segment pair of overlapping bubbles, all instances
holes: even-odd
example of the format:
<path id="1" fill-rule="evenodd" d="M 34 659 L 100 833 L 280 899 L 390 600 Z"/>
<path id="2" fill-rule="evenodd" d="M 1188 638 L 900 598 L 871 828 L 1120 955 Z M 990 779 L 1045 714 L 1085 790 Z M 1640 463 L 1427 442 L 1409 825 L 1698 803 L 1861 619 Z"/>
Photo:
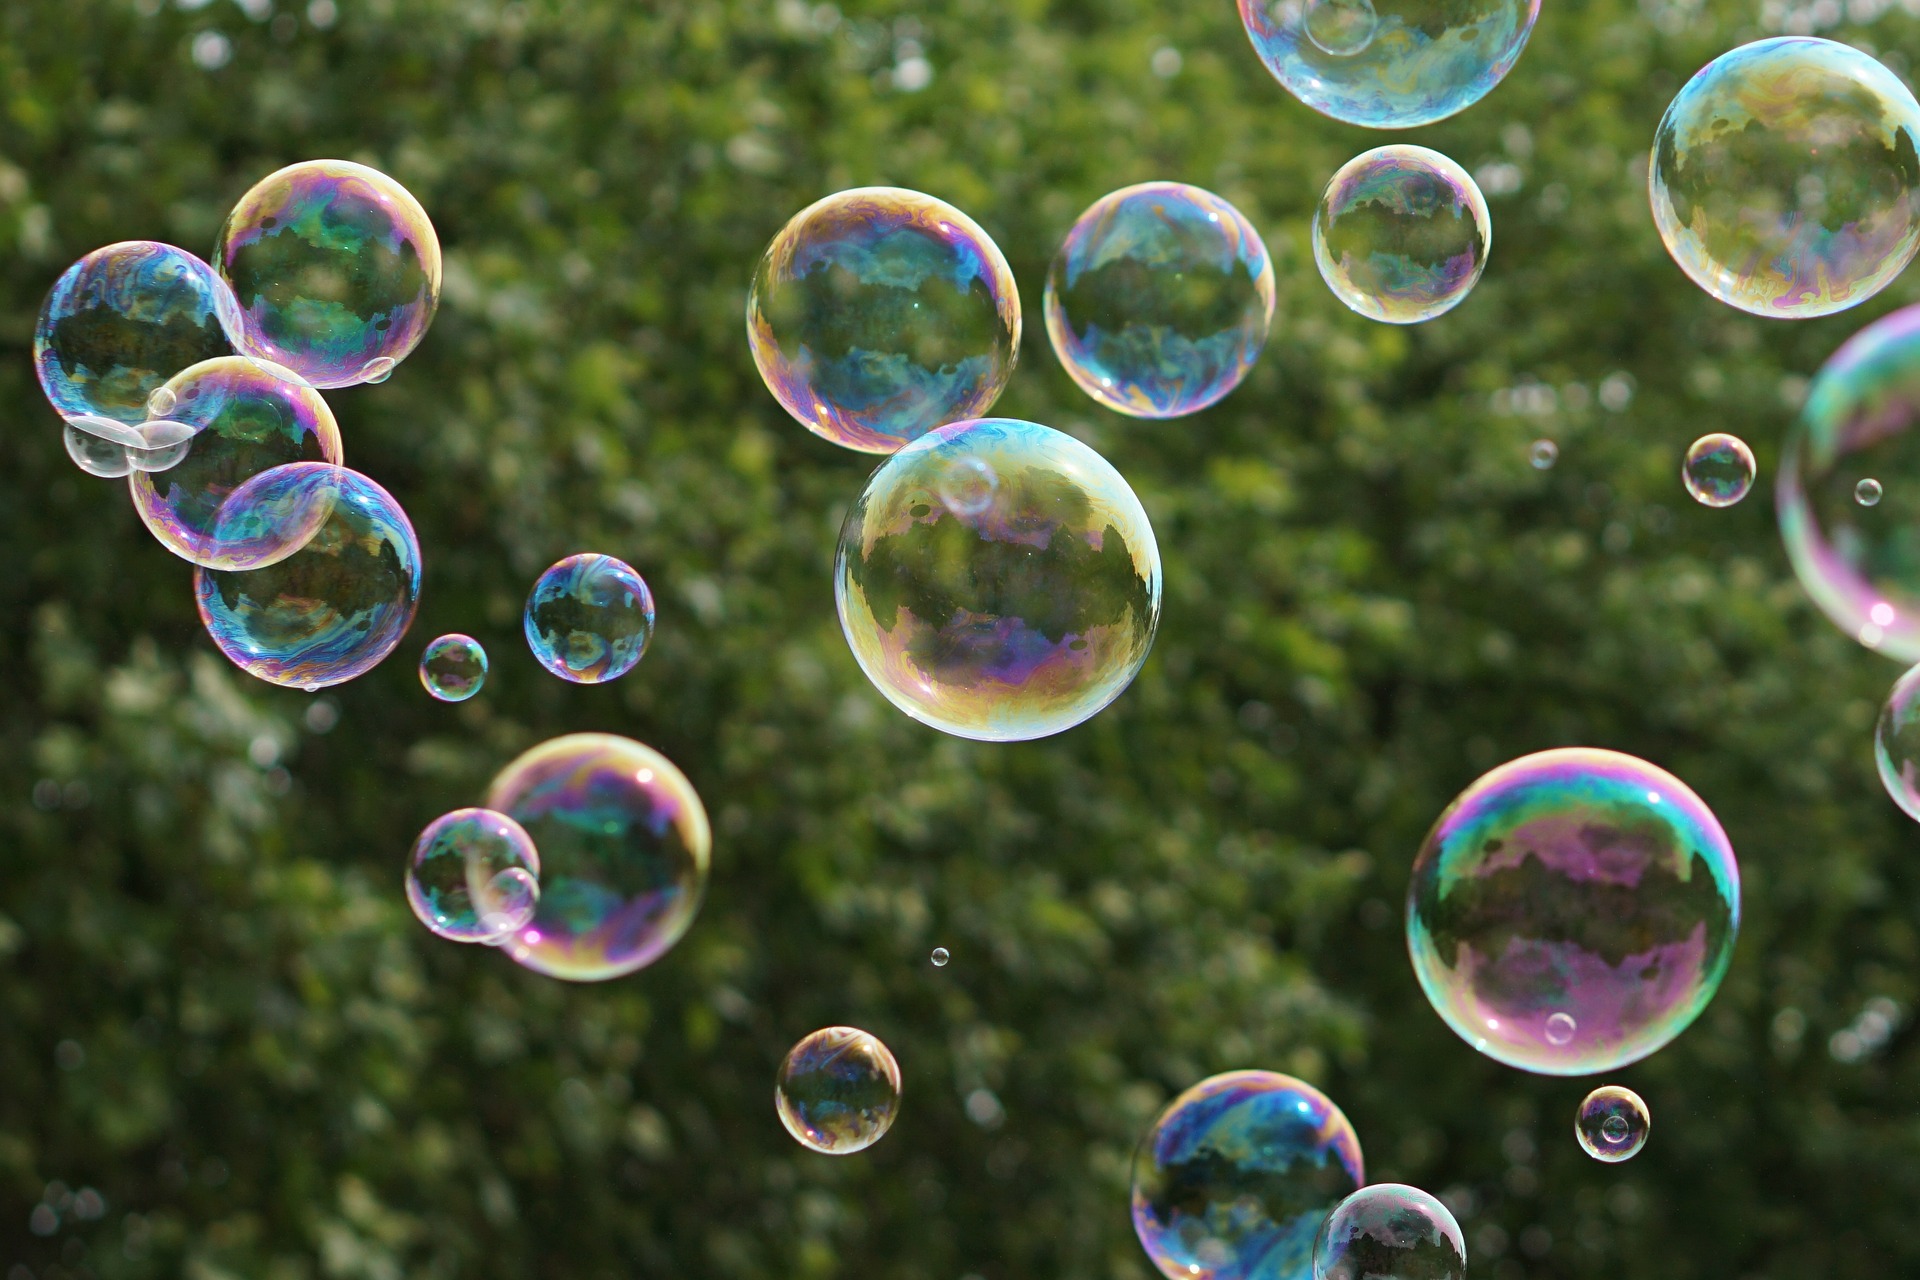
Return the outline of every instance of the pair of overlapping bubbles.
<path id="1" fill-rule="evenodd" d="M 456 810 L 425 828 L 410 854 L 406 874 L 407 897 L 416 914 L 437 936 L 496 945 L 529 970 L 572 981 L 602 981 L 638 971 L 669 951 L 689 929 L 704 896 L 711 856 L 711 832 L 706 812 L 692 784 L 670 760 L 651 748 L 615 734 L 581 733 L 555 738 L 520 755 L 494 778 L 481 807 Z"/>

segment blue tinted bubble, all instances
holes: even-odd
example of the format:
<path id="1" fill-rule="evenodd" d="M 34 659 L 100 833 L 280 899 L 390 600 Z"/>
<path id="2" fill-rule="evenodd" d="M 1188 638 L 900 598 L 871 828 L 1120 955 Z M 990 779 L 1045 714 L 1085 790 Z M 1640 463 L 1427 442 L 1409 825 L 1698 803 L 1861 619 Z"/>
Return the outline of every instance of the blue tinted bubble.
<path id="1" fill-rule="evenodd" d="M 1464 1280 L 1467 1268 L 1464 1236 L 1452 1212 L 1430 1193 L 1405 1184 L 1383 1183 L 1366 1186 L 1344 1200 L 1325 1221 L 1315 1241 L 1312 1280 Z"/>
<path id="2" fill-rule="evenodd" d="M 627 674 L 644 655 L 654 630 L 654 602 L 645 580 L 627 564 L 610 556 L 582 553 L 557 562 L 540 576 L 529 595 L 524 616 L 524 633 L 533 655 L 550 673 L 575 683 L 603 683 Z"/>
<path id="3" fill-rule="evenodd" d="M 478 641 L 464 634 L 454 633 L 438 637 L 427 645 L 420 662 L 419 673 L 423 686 L 437 700 L 448 702 L 464 701 L 480 691 L 488 671 L 488 659 L 484 649 Z"/>
<path id="4" fill-rule="evenodd" d="M 420 833 L 410 856 L 406 874 L 407 899 L 416 915 L 434 934 L 458 942 L 493 942 L 524 927 L 533 917 L 539 900 L 540 857 L 528 832 L 510 816 L 488 809 L 466 808 L 441 816 Z"/>

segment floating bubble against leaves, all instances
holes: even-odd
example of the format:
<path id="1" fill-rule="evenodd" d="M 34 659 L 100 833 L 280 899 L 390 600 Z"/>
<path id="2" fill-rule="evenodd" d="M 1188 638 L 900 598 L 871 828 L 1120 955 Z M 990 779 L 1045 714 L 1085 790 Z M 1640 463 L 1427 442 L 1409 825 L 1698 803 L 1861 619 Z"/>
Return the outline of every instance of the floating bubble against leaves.
<path id="1" fill-rule="evenodd" d="M 1650 1131 L 1650 1114 L 1643 1100 L 1631 1090 L 1618 1086 L 1603 1086 L 1592 1091 L 1581 1103 L 1575 1118 L 1575 1134 L 1582 1148 L 1592 1157 L 1603 1162 L 1614 1163 L 1633 1158 L 1644 1145 Z"/>
<path id="2" fill-rule="evenodd" d="M 1401 1184 L 1385 1183 L 1366 1186 L 1344 1199 L 1325 1220 L 1315 1241 L 1312 1280 L 1464 1280 L 1466 1269 L 1465 1241 L 1457 1220 L 1442 1202 L 1421 1189 Z"/>
<path id="3" fill-rule="evenodd" d="M 522 928 L 532 919 L 539 899 L 540 858 L 533 841 L 521 825 L 505 814 L 482 808 L 464 808 L 439 817 L 422 832 L 411 851 L 406 877 L 408 900 L 417 917 L 438 936 L 461 942 L 493 942 Z"/>
<path id="4" fill-rule="evenodd" d="M 1060 732 L 1096 714 L 1124 690 L 1145 661 L 1159 619 L 1161 582 L 1159 554 L 1145 512 L 1123 478 L 1100 455 L 1071 437 L 1037 424 L 1007 419 L 985 419 L 944 426 L 900 450 L 874 472 L 843 524 L 836 566 L 836 595 L 843 631 L 863 671 L 882 693 L 907 715 L 950 734 L 989 741 L 1025 740 Z M 999 479 L 990 502 L 976 512 L 956 512 L 937 497 L 942 477 L 969 460 L 984 462 Z"/>
<path id="5" fill-rule="evenodd" d="M 627 564 L 611 556 L 583 553 L 561 560 L 542 573 L 528 596 L 522 627 L 533 656 L 551 673 L 574 683 L 603 683 L 627 674 L 644 655 L 653 634 L 655 615 L 653 598 L 645 581 Z"/>
<path id="6" fill-rule="evenodd" d="M 1168 418 L 1195 412 L 1217 402 L 1245 378 L 1266 341 L 1275 303 L 1274 273 L 1264 244 L 1253 226 L 1229 202 L 1200 188 L 1172 182 L 1153 182 L 1120 189 L 1096 201 L 1074 224 L 1048 272 L 1044 304 L 1047 334 L 1064 368 L 1082 390 L 1107 407 L 1137 417 Z"/>
<path id="7" fill-rule="evenodd" d="M 432 640 L 424 650 L 419 669 L 422 684 L 433 697 L 443 702 L 460 702 L 472 697 L 481 689 L 488 671 L 488 660 L 484 649 L 478 641 L 464 634 L 451 633 Z"/>
<path id="8" fill-rule="evenodd" d="M 880 1040 L 866 1031 L 845 1027 L 832 1027 L 813 1032 L 792 1047 L 781 1065 L 776 1086 L 776 1109 L 785 1128 L 800 1144 L 823 1154 L 846 1155 L 866 1149 L 885 1135 L 898 1113 L 902 1091 L 900 1071 L 892 1054 Z"/>
<path id="9" fill-rule="evenodd" d="M 993 240 L 963 212 L 930 196 L 899 188 L 871 187 L 841 192 L 818 201 L 795 216 L 771 242 L 757 269 L 747 303 L 748 342 L 761 376 L 783 408 L 816 434 L 848 448 L 887 454 L 937 426 L 985 413 L 1011 377 L 1021 333 L 1020 302 L 1010 269 Z"/>
<path id="10" fill-rule="evenodd" d="M 541 899 L 536 917 L 506 944 L 512 958 L 533 971 L 572 981 L 601 981 L 631 973 L 652 963 L 676 944 L 697 915 L 707 882 L 712 840 L 706 812 L 690 782 L 665 756 L 637 742 L 610 734 L 582 733 L 555 738 L 522 754 L 497 775 L 487 792 L 486 806 L 514 817 L 531 835 L 541 853 Z"/>
<path id="11" fill-rule="evenodd" d="M 1892 688 L 1877 721 L 1875 735 L 1875 757 L 1880 778 L 1888 794 L 1907 815 L 1920 822 L 1920 667 L 1915 667 L 1902 676 Z"/>
<path id="12" fill-rule="evenodd" d="M 1920 518 L 1920 312 L 1920 305 L 1895 312 L 1858 331 L 1829 359 L 1813 381 L 1799 419 L 1787 438 L 1776 483 L 1776 509 L 1783 540 L 1802 587 L 1837 626 L 1866 646 L 1905 663 L 1920 661 L 1920 544 L 1911 533 Z"/>
<path id="13" fill-rule="evenodd" d="M 1135 1230 L 1149 1258 L 1169 1280 L 1305 1280 L 1310 1274 L 1315 1237 L 1331 1211 L 1365 1182 L 1360 1142 L 1342 1111 L 1320 1091 L 1293 1077 L 1265 1071 L 1235 1071 L 1204 1080 L 1174 1099 L 1142 1140 L 1133 1161 L 1131 1212 Z"/>
<path id="14" fill-rule="evenodd" d="M 63 420 L 63 439 L 70 458 L 85 471 L 94 476 L 108 478 L 165 471 L 180 464 L 188 456 L 195 436 L 191 426 L 167 420 L 152 420 L 133 426 L 93 415 L 81 415 Z"/>
<path id="15" fill-rule="evenodd" d="M 342 160 L 313 160 L 289 166 L 263 179 L 243 196 L 222 227 L 214 263 L 237 297 L 240 312 L 227 334 L 242 353 L 284 366 L 315 387 L 337 387 L 384 380 L 424 336 L 438 303 L 443 265 L 435 229 L 417 200 L 394 179 L 374 169 Z"/>
<path id="16" fill-rule="evenodd" d="M 1316 211 L 1312 231 L 1315 259 L 1323 279 L 1342 302 L 1360 315 L 1387 323 L 1408 324 L 1431 319 L 1459 305 L 1482 275 L 1491 243 L 1491 221 L 1483 195 L 1470 175 L 1449 157 L 1423 147 L 1395 143 L 1366 152 L 1345 163 L 1328 184 Z"/>
<path id="17" fill-rule="evenodd" d="M 229 496 L 213 522 L 213 538 L 220 546 L 285 545 L 288 529 L 314 528 L 299 550 L 270 566 L 241 572 L 197 567 L 195 577 L 201 618 L 217 647 L 239 667 L 268 682 L 311 690 L 352 680 L 381 662 L 402 639 L 417 606 L 421 575 L 420 547 L 406 513 L 383 487 L 357 472 L 323 463 L 301 462 L 270 469 L 244 482 Z"/>
<path id="18" fill-rule="evenodd" d="M 937 947 L 932 951 L 931 962 L 936 967 L 945 967 L 949 962 L 950 954 L 945 947 Z"/>
<path id="19" fill-rule="evenodd" d="M 274 467 L 296 462 L 339 463 L 344 459 L 336 419 L 320 394 L 248 358 L 229 355 L 206 361 L 182 371 L 153 393 L 172 407 L 168 411 L 194 431 L 191 455 L 160 478 L 135 476 L 130 484 L 134 505 L 149 530 L 169 550 L 191 562 L 211 568 L 237 570 L 265 567 L 296 552 L 312 535 L 327 512 L 321 504 L 308 504 L 306 521 L 248 522 L 246 541 L 230 545 L 216 540 L 213 525 L 226 500 L 243 482 Z"/>
<path id="20" fill-rule="evenodd" d="M 1742 500 L 1750 489 L 1756 474 L 1756 462 L 1751 449 L 1740 438 L 1724 433 L 1711 433 L 1696 440 L 1687 451 L 1682 470 L 1683 482 L 1688 493 L 1704 506 L 1716 508 L 1728 507 Z"/>
<path id="21" fill-rule="evenodd" d="M 1668 106 L 1656 134 L 1648 177 L 1655 226 L 1677 264 L 1705 292 L 1746 312 L 1778 319 L 1826 315 L 1865 302 L 1894 279 L 1920 249 L 1920 106 L 1898 77 L 1871 56 L 1845 44 L 1815 37 L 1793 36 L 1760 40 L 1724 53 L 1695 75 Z"/>
<path id="22" fill-rule="evenodd" d="M 1553 441 L 1542 439 L 1534 442 L 1529 448 L 1529 463 L 1536 470 L 1550 470 L 1556 463 L 1559 453 L 1558 446 Z"/>
<path id="23" fill-rule="evenodd" d="M 149 410 L 149 396 L 172 376 L 200 361 L 230 352 L 225 328 L 239 315 L 233 294 L 208 264 L 184 250 L 153 241 L 129 241 L 106 246 L 75 262 L 56 282 L 41 311 L 34 341 L 35 370 L 50 402 L 63 417 L 98 417 L 133 426 L 167 413 Z"/>
<path id="24" fill-rule="evenodd" d="M 1740 915 L 1736 858 L 1719 823 L 1698 796 L 1672 775 L 1636 757 L 1599 749 L 1565 748 L 1529 755 L 1496 768 L 1468 787 L 1437 820 L 1415 860 L 1408 898 L 1408 946 L 1417 978 L 1433 1007 L 1456 1033 L 1481 1052 L 1511 1066 L 1550 1075 L 1577 1075 L 1614 1069 L 1654 1053 L 1688 1026 L 1712 998 L 1730 962 Z"/>
<path id="25" fill-rule="evenodd" d="M 1313 109 L 1338 120 L 1374 128 L 1406 128 L 1450 117 L 1481 99 L 1503 79 L 1522 52 L 1539 12 L 1539 0 L 1238 0 L 1243 24 L 1261 61 L 1289 92 Z"/>

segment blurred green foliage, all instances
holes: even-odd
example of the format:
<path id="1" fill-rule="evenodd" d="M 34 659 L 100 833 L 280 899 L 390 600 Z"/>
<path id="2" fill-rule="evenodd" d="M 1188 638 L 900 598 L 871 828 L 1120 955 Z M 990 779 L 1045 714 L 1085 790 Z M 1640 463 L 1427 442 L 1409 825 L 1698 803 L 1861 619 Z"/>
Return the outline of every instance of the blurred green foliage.
<path id="1" fill-rule="evenodd" d="M 1817 617 L 1786 570 L 1765 488 L 1727 512 L 1689 503 L 1676 473 L 1686 443 L 1713 428 L 1745 435 L 1770 473 L 1806 378 L 1854 326 L 1920 294 L 1914 277 L 1854 313 L 1792 326 L 1739 315 L 1690 288 L 1659 246 L 1645 202 L 1645 151 L 1671 92 L 1714 53 L 1784 25 L 1896 48 L 1920 40 L 1917 19 L 1877 1 L 1552 0 L 1510 80 L 1464 116 L 1411 134 L 1480 174 L 1496 220 L 1488 275 L 1457 312 L 1407 331 L 1345 313 L 1311 268 L 1308 218 L 1326 177 L 1381 136 L 1314 117 L 1267 78 L 1226 0 L 282 0 L 11 0 L 0 11 L 0 400 L 7 405 L 0 596 L 0 1267 L 7 1278 L 632 1277 L 1138 1280 L 1148 1274 L 1125 1213 L 1131 1145 L 1172 1093 L 1223 1068 L 1277 1067 L 1330 1089 L 1360 1129 L 1371 1175 L 1447 1193 L 1467 1227 L 1475 1276 L 1735 1280 L 1916 1274 L 1920 1177 L 1914 830 L 1876 788 L 1868 735 L 1892 669 Z M 831 189 L 879 181 L 925 189 L 967 209 L 1008 253 L 1028 308 L 1022 364 L 999 410 L 1072 430 L 1128 474 L 1154 519 L 1168 570 L 1165 626 L 1136 687 L 1095 721 L 1051 741 L 992 747 L 944 738 L 895 714 L 861 678 L 836 628 L 828 574 L 836 525 L 870 465 L 787 422 L 757 381 L 741 332 L 744 291 L 760 249 L 788 215 Z M 189 569 L 145 536 L 121 487 L 72 468 L 27 358 L 39 300 L 66 262 L 113 239 L 163 238 L 205 253 L 229 204 L 271 169 L 316 155 L 366 160 L 397 175 L 432 212 L 448 252 L 444 306 L 426 342 L 387 385 L 335 394 L 349 459 L 406 503 L 426 549 L 425 601 L 406 646 L 372 675 L 317 699 L 252 682 L 213 653 L 192 612 Z M 1632 750 L 1684 776 L 1720 814 L 1743 859 L 1746 917 L 1733 974 L 1708 1014 L 1668 1051 L 1619 1075 L 1652 1105 L 1653 1139 L 1632 1164 L 1604 1168 L 1578 1152 L 1570 1122 L 1588 1082 L 1532 1079 L 1480 1059 L 1443 1028 L 1414 987 L 1398 926 L 1409 860 L 1431 818 L 1480 770 L 1521 752 L 1573 742 Z M 416 831 L 542 737 L 589 728 L 638 736 L 688 771 L 716 820 L 716 877 L 702 917 L 674 954 L 629 980 L 572 988 L 428 936 L 404 906 L 400 859 Z M 1266 233 L 1281 276 L 1276 333 L 1250 382 L 1212 411 L 1175 423 L 1122 421 L 1080 397 L 1048 352 L 1037 310 L 1046 261 L 1077 213 L 1105 190 L 1154 177 L 1193 181 L 1226 195 Z M 660 598 L 654 650 L 617 685 L 572 688 L 540 672 L 517 635 L 524 590 L 546 563 L 589 549 L 639 566 Z M 870 1028 L 898 1053 L 907 1086 L 901 1122 L 873 1151 L 844 1161 L 804 1153 L 775 1121 L 772 1073 L 794 1039 L 830 1022 Z M 452 629 L 481 637 L 495 664 L 483 695 L 457 707 L 430 702 L 411 668 L 426 639 Z M 1560 445 L 1552 470 L 1527 463 L 1536 438 Z"/>

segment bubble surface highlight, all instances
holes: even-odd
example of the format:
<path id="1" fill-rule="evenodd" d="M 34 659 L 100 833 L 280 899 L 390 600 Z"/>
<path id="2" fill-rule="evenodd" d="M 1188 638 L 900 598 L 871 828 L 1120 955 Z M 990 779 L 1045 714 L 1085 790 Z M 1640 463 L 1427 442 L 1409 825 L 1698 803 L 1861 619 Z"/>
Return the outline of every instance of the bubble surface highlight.
<path id="1" fill-rule="evenodd" d="M 533 916 L 538 899 L 539 853 L 527 831 L 509 816 L 488 809 L 464 808 L 441 816 L 422 831 L 410 854 L 405 878 L 408 900 L 416 916 L 436 935 L 459 943 L 493 942 L 523 927 Z"/>
<path id="2" fill-rule="evenodd" d="M 1465 1280 L 1466 1248 L 1463 1233 L 1452 1212 L 1439 1199 L 1414 1186 L 1383 1182 L 1359 1189 L 1340 1203 L 1324 1222 L 1315 1241 L 1312 1280 Z"/>
<path id="3" fill-rule="evenodd" d="M 1412 324 L 1438 317 L 1464 300 L 1484 271 L 1492 239 L 1491 218 L 1479 187 L 1462 167 L 1441 153 L 1419 146 L 1396 144 L 1370 150 L 1345 163 L 1330 181 L 1316 211 L 1312 227 L 1313 251 L 1322 278 L 1340 301 L 1359 314 L 1386 323 Z"/>
<path id="4" fill-rule="evenodd" d="M 1608 1163 L 1618 1163 L 1632 1158 L 1642 1149 L 1650 1132 L 1650 1112 L 1638 1094 L 1624 1087 L 1611 1085 L 1596 1088 L 1583 1100 L 1576 1112 L 1574 1131 L 1580 1145 L 1592 1158 Z"/>
<path id="5" fill-rule="evenodd" d="M 827 1155 L 849 1155 L 869 1148 L 886 1134 L 898 1114 L 902 1092 L 901 1074 L 894 1056 L 876 1036 L 851 1027 L 829 1027 L 811 1033 L 793 1046 L 782 1063 L 776 1082 L 776 1109 L 783 1126 L 802 1146 Z"/>
<path id="6" fill-rule="evenodd" d="M 529 594 L 523 617 L 523 632 L 533 655 L 547 671 L 569 682 L 587 684 L 608 682 L 627 673 L 641 660 L 651 640 L 655 622 L 654 600 L 645 580 L 625 562 L 610 556 L 584 552 L 561 560 L 542 573 Z"/>

